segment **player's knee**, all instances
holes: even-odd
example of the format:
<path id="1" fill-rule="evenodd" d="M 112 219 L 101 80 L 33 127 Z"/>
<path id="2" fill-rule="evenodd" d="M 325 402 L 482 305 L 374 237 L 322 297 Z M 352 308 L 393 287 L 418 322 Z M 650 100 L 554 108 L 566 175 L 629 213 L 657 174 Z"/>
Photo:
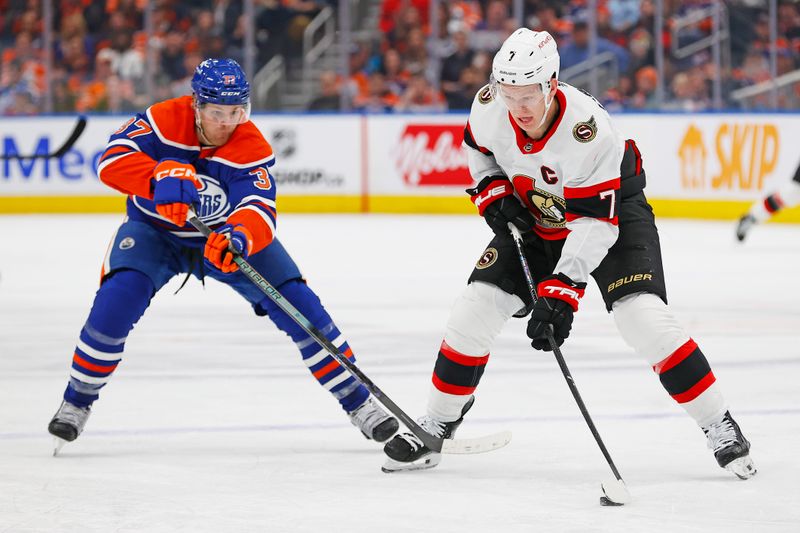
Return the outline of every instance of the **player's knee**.
<path id="1" fill-rule="evenodd" d="M 121 338 L 126 336 L 148 307 L 155 290 L 154 284 L 147 275 L 134 270 L 124 269 L 112 273 L 102 283 L 96 294 L 94 302 L 88 321 L 93 329 L 105 335 L 116 338 Z"/>
<path id="2" fill-rule="evenodd" d="M 517 296 L 505 292 L 493 285 L 478 281 L 469 284 L 455 302 L 446 328 L 445 341 L 452 347 L 463 354 L 484 354 L 509 318 L 524 306 L 522 300 Z"/>
<path id="3" fill-rule="evenodd" d="M 652 364 L 662 360 L 673 352 L 688 340 L 689 336 L 660 297 L 650 293 L 637 293 L 625 297 L 614 303 L 612 310 L 616 325 L 624 341 L 639 354 L 644 357 Z"/>

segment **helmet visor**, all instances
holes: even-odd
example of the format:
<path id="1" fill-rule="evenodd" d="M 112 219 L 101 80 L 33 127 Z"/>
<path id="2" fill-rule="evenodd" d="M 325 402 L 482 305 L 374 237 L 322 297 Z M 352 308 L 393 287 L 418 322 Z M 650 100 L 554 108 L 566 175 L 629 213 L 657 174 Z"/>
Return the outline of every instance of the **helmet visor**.
<path id="1" fill-rule="evenodd" d="M 514 86 L 493 81 L 493 89 L 496 94 L 510 111 L 519 110 L 533 110 L 538 108 L 545 97 L 540 84 L 536 83 L 530 85 L 518 86 Z"/>
<path id="2" fill-rule="evenodd" d="M 250 116 L 250 103 L 239 105 L 226 105 L 206 103 L 197 103 L 196 108 L 201 119 L 203 122 L 224 125 L 235 125 L 242 124 L 248 121 Z"/>

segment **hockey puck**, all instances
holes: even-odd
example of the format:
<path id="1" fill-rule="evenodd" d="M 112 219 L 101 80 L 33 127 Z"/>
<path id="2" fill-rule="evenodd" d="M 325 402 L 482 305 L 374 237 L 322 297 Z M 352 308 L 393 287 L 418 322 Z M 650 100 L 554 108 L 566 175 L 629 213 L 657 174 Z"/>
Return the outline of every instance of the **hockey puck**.
<path id="1" fill-rule="evenodd" d="M 600 497 L 600 504 L 603 506 L 622 506 L 625 504 L 623 503 L 615 502 L 611 500 L 606 496 L 605 495 Z"/>

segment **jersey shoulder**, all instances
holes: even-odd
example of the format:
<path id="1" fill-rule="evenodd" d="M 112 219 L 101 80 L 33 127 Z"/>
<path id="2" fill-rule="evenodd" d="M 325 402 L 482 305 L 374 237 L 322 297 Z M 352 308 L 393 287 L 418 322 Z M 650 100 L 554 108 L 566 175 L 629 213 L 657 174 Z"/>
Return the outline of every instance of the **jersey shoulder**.
<path id="1" fill-rule="evenodd" d="M 208 159 L 236 168 L 247 168 L 264 165 L 272 166 L 275 160 L 272 147 L 252 121 L 249 121 L 238 126 L 227 143 L 216 150 L 213 156 Z"/>
<path id="2" fill-rule="evenodd" d="M 589 93 L 559 81 L 559 90 L 564 96 L 566 104 L 563 118 L 564 136 L 566 140 L 577 147 L 584 147 L 590 150 L 594 150 L 594 145 L 604 144 L 610 140 L 614 142 L 618 136 L 607 112 L 599 102 Z"/>
<path id="3" fill-rule="evenodd" d="M 503 123 L 507 114 L 506 108 L 497 98 L 493 93 L 489 83 L 479 90 L 473 100 L 468 121 L 468 127 L 473 135 L 479 143 L 485 145 L 491 142 L 497 130 Z"/>
<path id="4" fill-rule="evenodd" d="M 199 143 L 195 129 L 194 111 L 191 96 L 183 96 L 157 103 L 147 109 L 146 114 L 151 126 L 159 139 L 162 143 L 179 148 L 193 150 L 200 150 Z"/>

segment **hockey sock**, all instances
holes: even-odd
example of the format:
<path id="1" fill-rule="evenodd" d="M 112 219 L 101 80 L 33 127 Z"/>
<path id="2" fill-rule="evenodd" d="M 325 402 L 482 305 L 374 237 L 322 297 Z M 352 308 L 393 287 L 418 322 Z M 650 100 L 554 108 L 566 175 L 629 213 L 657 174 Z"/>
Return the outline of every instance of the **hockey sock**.
<path id="1" fill-rule="evenodd" d="M 525 306 L 521 299 L 491 284 L 483 282 L 473 282 L 468 285 L 454 304 L 438 354 L 433 374 L 427 411 L 429 415 L 441 421 L 454 421 L 461 417 L 462 409 L 478 386 L 489 358 L 489 350 L 495 338 L 509 318 Z"/>
<path id="2" fill-rule="evenodd" d="M 727 408 L 707 359 L 695 342 L 686 333 L 663 301 L 657 295 L 641 293 L 625 297 L 614 303 L 613 310 L 615 322 L 626 343 L 649 362 L 668 394 L 701 426 L 717 420 L 724 414 Z"/>
<path id="3" fill-rule="evenodd" d="M 369 396 L 369 391 L 330 355 L 301 327 L 269 298 L 265 298 L 256 307 L 256 313 L 260 315 L 267 314 L 279 329 L 289 335 L 299 349 L 304 362 L 318 382 L 338 400 L 345 411 L 349 413 L 364 403 Z M 355 355 L 314 292 L 301 280 L 290 280 L 276 289 L 318 329 L 351 361 L 355 363 Z"/>
<path id="4" fill-rule="evenodd" d="M 800 181 L 792 180 L 781 187 L 775 192 L 767 196 L 764 200 L 753 205 L 749 213 L 759 222 L 763 222 L 776 214 L 783 209 L 800 204 Z M 800 167 L 797 174 L 800 175 Z"/>
<path id="5" fill-rule="evenodd" d="M 64 399 L 76 406 L 83 407 L 91 405 L 98 397 L 99 391 L 108 381 L 120 361 L 126 339 L 130 331 L 148 306 L 154 292 L 154 284 L 145 274 L 131 270 L 122 270 L 114 273 L 102 283 L 96 294 L 94 302 L 88 318 L 81 331 L 73 357 L 69 383 L 64 394 Z"/>

